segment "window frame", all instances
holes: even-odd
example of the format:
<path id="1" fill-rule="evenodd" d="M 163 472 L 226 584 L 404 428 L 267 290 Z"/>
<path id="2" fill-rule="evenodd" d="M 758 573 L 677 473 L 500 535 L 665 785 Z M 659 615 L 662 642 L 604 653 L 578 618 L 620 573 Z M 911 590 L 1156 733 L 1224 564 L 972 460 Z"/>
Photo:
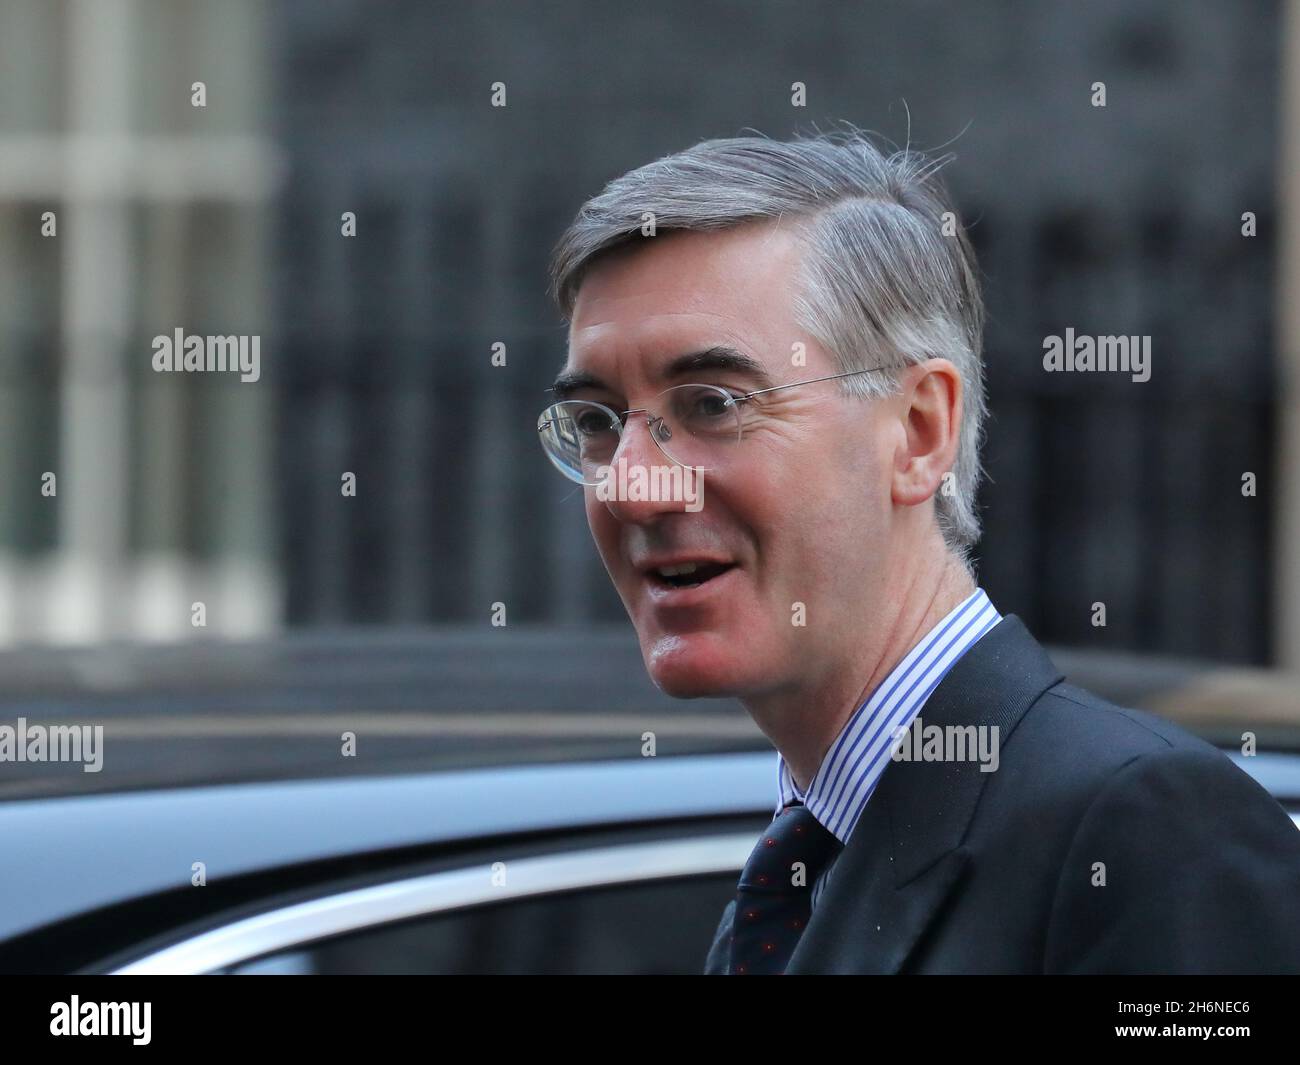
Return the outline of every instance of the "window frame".
<path id="1" fill-rule="evenodd" d="M 506 883 L 494 883 L 490 865 L 476 864 L 347 890 L 273 909 L 193 935 L 111 970 L 111 975 L 194 975 L 215 973 L 241 964 L 338 936 L 379 928 L 415 918 L 491 905 L 496 903 L 592 889 L 741 872 L 758 836 L 752 831 L 734 831 L 682 838 L 656 839 L 509 859 Z"/>

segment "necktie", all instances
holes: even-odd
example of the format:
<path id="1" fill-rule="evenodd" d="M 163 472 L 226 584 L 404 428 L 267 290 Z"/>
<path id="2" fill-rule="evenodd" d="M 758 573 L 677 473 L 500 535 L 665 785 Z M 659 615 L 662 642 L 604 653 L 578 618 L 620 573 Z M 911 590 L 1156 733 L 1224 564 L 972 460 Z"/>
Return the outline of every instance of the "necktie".
<path id="1" fill-rule="evenodd" d="M 734 975 L 782 974 L 811 914 L 811 894 L 815 882 L 841 847 L 836 837 L 828 830 L 798 801 L 786 805 L 760 838 L 743 869 L 739 883 L 733 925 L 730 972 Z"/>

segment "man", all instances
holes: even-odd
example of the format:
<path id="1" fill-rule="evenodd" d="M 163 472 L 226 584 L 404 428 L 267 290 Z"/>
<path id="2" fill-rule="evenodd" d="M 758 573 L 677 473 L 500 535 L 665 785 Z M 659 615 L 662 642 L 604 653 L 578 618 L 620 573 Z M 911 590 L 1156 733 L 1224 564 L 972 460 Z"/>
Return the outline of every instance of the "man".
<path id="1" fill-rule="evenodd" d="M 852 131 L 782 143 L 756 137 L 708 141 L 624 175 L 583 206 L 554 253 L 552 294 L 569 322 L 569 355 L 538 429 L 551 462 L 585 489 L 587 519 L 604 563 L 635 626 L 650 677 L 673 697 L 736 696 L 778 750 L 777 815 L 752 854 L 706 958 L 707 973 L 1300 971 L 1300 835 L 1276 801 L 1214 748 L 1154 717 L 1112 705 L 1068 683 L 1015 615 L 1003 617 L 976 582 L 968 553 L 980 533 L 975 504 L 983 416 L 982 306 L 974 255 L 931 163 L 909 151 L 886 154 Z M 681 493 L 612 491 L 615 471 L 655 471 L 694 470 L 703 505 L 687 507 Z"/>

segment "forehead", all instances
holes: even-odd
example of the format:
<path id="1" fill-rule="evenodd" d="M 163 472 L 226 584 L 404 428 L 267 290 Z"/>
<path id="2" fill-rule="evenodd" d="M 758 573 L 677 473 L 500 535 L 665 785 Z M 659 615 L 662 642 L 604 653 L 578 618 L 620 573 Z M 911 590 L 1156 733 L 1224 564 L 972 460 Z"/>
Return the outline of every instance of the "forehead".
<path id="1" fill-rule="evenodd" d="M 791 226 L 762 220 L 714 232 L 671 232 L 646 238 L 601 257 L 590 269 L 579 290 L 570 326 L 568 368 L 589 367 L 594 363 L 665 359 L 689 350 L 728 342 L 758 357 L 776 342 L 785 351 L 794 338 L 793 305 L 802 250 Z"/>

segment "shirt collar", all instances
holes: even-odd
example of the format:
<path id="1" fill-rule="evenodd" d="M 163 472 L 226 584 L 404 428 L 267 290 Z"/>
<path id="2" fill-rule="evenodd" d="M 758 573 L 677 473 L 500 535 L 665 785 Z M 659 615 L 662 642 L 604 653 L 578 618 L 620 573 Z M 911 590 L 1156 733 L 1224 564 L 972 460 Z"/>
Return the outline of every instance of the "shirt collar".
<path id="1" fill-rule="evenodd" d="M 891 741 L 896 731 L 909 725 L 943 677 L 971 646 L 1003 619 L 983 589 L 979 588 L 928 631 L 857 709 L 831 745 L 806 793 L 800 793 L 785 761 L 778 751 L 778 811 L 791 802 L 799 801 L 842 842 L 846 843 L 890 758 Z"/>

